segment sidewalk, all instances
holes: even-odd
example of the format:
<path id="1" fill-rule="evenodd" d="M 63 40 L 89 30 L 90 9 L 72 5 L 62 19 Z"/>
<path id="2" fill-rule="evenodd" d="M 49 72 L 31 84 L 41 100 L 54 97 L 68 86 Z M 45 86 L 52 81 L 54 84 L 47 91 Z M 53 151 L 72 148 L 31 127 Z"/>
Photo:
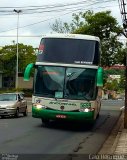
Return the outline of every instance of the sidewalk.
<path id="1" fill-rule="evenodd" d="M 127 155 L 127 129 L 124 129 L 124 111 L 122 111 L 121 115 L 117 123 L 113 129 L 110 135 L 103 145 L 99 152 L 97 153 L 99 154 L 103 154 L 118 155 Z M 125 160 L 127 158 L 126 156 Z"/>

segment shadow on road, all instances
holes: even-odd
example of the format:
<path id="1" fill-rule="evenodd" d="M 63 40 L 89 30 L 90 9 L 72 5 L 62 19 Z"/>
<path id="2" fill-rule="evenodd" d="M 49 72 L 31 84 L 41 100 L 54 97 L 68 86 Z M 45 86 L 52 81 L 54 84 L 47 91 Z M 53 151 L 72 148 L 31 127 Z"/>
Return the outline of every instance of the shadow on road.
<path id="1" fill-rule="evenodd" d="M 97 130 L 101 130 L 100 132 L 104 132 L 102 133 L 105 134 L 105 129 L 104 131 L 100 129 L 103 128 L 104 128 L 105 125 L 109 127 L 109 128 L 113 126 L 113 124 L 117 121 L 118 117 L 115 115 L 119 114 L 117 115 L 121 114 L 116 111 L 113 111 L 111 115 L 110 116 L 110 112 L 106 110 L 106 111 L 104 110 L 103 112 L 102 110 L 100 115 L 93 124 L 88 122 L 77 122 L 71 121 L 73 122 L 65 121 L 51 121 L 47 124 L 46 125 L 41 123 L 41 122 L 40 120 L 40 124 L 34 127 L 41 128 L 43 128 L 52 130 L 52 129 L 69 131 L 78 132 L 86 132 L 88 131 L 93 132 Z"/>
<path id="2" fill-rule="evenodd" d="M 3 117 L 0 116 L 0 119 L 16 119 L 23 118 L 27 118 L 29 116 L 24 116 L 21 114 L 20 113 L 19 117 L 11 116 L 3 116 L 5 117 L 1 116 Z"/>
<path id="3" fill-rule="evenodd" d="M 46 124 L 41 124 L 35 127 L 43 128 L 42 127 L 46 129 L 47 127 L 47 129 L 51 129 L 55 130 L 53 129 L 62 130 L 70 131 L 79 132 L 90 131 L 90 130 L 92 131 L 95 124 L 93 124 L 86 122 L 83 123 L 79 122 L 81 123 L 75 122 L 61 121 L 50 121 L 49 123 L 45 125 Z"/>

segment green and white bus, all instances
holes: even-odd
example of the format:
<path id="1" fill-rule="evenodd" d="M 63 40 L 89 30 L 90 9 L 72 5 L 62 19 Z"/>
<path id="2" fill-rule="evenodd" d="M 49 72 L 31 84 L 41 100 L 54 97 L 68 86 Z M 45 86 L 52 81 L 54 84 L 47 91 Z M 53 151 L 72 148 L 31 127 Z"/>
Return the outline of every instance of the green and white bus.
<path id="1" fill-rule="evenodd" d="M 32 117 L 36 118 L 40 118 L 44 124 L 48 123 L 51 120 L 57 120 L 61 119 L 71 121 L 77 121 L 81 122 L 85 121 L 94 122 L 99 115 L 100 110 L 101 106 L 101 89 L 103 85 L 103 69 L 100 65 L 100 41 L 98 37 L 88 35 L 72 34 L 49 34 L 43 36 L 41 40 L 37 57 L 35 64 L 32 63 L 27 65 L 24 75 L 24 80 L 27 81 L 30 79 L 30 73 L 33 67 L 35 69 L 34 76 L 33 86 L 32 105 Z"/>

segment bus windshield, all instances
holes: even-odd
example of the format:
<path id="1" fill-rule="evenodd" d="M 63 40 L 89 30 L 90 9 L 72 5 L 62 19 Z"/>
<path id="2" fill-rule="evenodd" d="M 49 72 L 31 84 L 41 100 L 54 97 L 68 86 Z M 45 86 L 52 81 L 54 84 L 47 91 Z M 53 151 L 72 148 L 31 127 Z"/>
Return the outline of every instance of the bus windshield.
<path id="1" fill-rule="evenodd" d="M 43 40 L 42 38 L 39 48 L 39 53 L 37 56 L 37 61 L 40 62 L 60 63 L 77 64 L 94 64 L 98 65 L 99 61 L 99 42 L 90 40 L 81 39 L 77 39 L 59 38 L 44 38 Z"/>
<path id="2" fill-rule="evenodd" d="M 96 74 L 97 70 L 96 69 L 80 68 L 63 67 L 49 66 L 37 66 L 36 68 L 34 82 L 34 95 L 39 96 L 51 98 L 60 98 L 71 99 L 92 100 L 96 98 Z"/>

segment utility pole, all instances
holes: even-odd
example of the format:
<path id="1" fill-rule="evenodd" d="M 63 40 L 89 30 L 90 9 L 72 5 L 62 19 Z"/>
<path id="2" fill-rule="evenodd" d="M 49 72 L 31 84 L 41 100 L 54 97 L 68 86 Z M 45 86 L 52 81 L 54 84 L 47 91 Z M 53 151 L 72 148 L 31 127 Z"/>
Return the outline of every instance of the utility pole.
<path id="1" fill-rule="evenodd" d="M 124 128 L 127 129 L 127 51 L 126 53 L 126 61 L 125 74 L 125 104 L 124 117 Z M 126 46 L 127 48 L 127 44 L 126 42 Z"/>
<path id="2" fill-rule="evenodd" d="M 19 62 L 18 61 L 19 57 L 18 59 L 19 55 L 18 50 L 18 33 L 19 19 L 19 13 L 23 12 L 21 11 L 23 10 L 18 10 L 14 9 L 13 11 L 17 13 L 18 14 L 17 25 L 17 51 L 16 58 L 17 56 L 16 63 L 16 70 L 15 83 L 15 88 L 18 89 L 18 68 Z"/>
<path id="3" fill-rule="evenodd" d="M 123 34 L 127 39 L 127 15 L 126 17 L 127 13 L 125 9 L 126 3 L 125 4 L 124 0 L 118 0 L 120 9 L 121 17 L 122 17 L 123 27 L 124 28 L 123 30 Z M 127 53 L 126 51 L 125 60 L 125 102 L 124 117 L 124 128 L 127 129 Z M 126 49 L 127 47 L 127 41 L 126 43 Z"/>

